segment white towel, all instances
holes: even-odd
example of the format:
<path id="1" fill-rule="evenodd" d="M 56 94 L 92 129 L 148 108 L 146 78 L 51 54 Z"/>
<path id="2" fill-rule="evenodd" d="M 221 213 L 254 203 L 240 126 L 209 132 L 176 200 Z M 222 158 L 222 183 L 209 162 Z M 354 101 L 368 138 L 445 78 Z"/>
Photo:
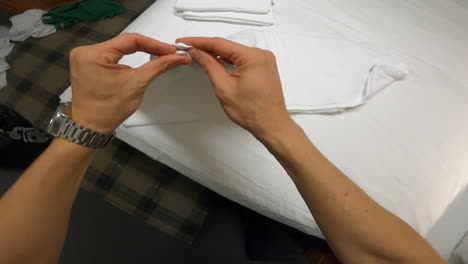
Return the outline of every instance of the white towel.
<path id="1" fill-rule="evenodd" d="M 0 72 L 0 91 L 5 87 L 7 86 L 6 71 L 2 72 Z"/>
<path id="2" fill-rule="evenodd" d="M 9 68 L 10 70 L 10 66 L 5 60 L 6 56 L 10 53 L 14 45 L 13 43 L 10 43 L 9 39 L 8 28 L 4 27 L 5 26 L 0 26 L 0 90 L 2 90 L 7 84 L 6 72 Z"/>
<path id="3" fill-rule="evenodd" d="M 407 73 L 406 65 L 401 65 L 386 64 L 386 62 L 400 62 L 386 53 L 369 49 L 350 41 L 338 39 L 296 35 L 250 30 L 246 30 L 233 35 L 228 38 L 249 46 L 253 46 L 270 50 L 275 53 L 277 60 L 287 107 L 290 113 L 314 114 L 339 112 L 360 105 L 394 81 L 405 77 Z M 124 126 L 138 126 L 154 124 L 217 120 L 226 118 L 215 96 L 210 82 L 198 65 L 190 65 L 179 67 L 159 77 L 150 84 L 139 110 L 124 122 Z"/>
<path id="4" fill-rule="evenodd" d="M 51 34 L 56 32 L 55 26 L 51 25 L 47 25 L 42 22 L 42 15 L 46 13 L 47 11 L 39 9 L 30 9 L 21 14 L 13 16 L 10 19 L 12 26 L 9 32 L 10 39 L 14 41 L 23 41 L 31 36 L 37 38 L 43 37 Z"/>
<path id="5" fill-rule="evenodd" d="M 273 14 L 270 12 L 266 14 L 253 14 L 249 13 L 229 12 L 201 12 L 185 11 L 178 14 L 186 20 L 206 21 L 221 22 L 259 26 L 270 26 L 274 24 Z"/>
<path id="6" fill-rule="evenodd" d="M 178 0 L 174 7 L 176 14 L 187 20 L 210 21 L 222 22 L 261 26 L 270 26 L 274 24 L 272 9 L 273 2 L 270 0 L 216 0 Z"/>
<path id="7" fill-rule="evenodd" d="M 246 13 L 261 14 L 265 14 L 270 12 L 272 7 L 272 0 L 177 0 L 174 7 L 177 12 L 189 11 L 202 12 L 235 12 Z"/>
<path id="8" fill-rule="evenodd" d="M 276 57 L 287 106 L 289 112 L 311 113 L 318 112 L 335 112 L 359 105 L 390 84 L 395 80 L 404 78 L 407 74 L 407 68 L 398 58 L 386 53 L 369 48 L 355 42 L 341 39 L 318 36 L 296 35 L 284 33 L 260 31 L 256 30 L 244 30 L 227 38 L 248 46 L 256 47 L 272 51 Z"/>
<path id="9" fill-rule="evenodd" d="M 8 27 L 7 29 L 5 26 L 0 26 L 0 60 L 3 60 L 11 51 L 14 45 L 15 44 L 11 43 L 10 42 L 8 31 Z M 1 72 L 1 68 L 0 70 Z"/>
<path id="10" fill-rule="evenodd" d="M 11 68 L 9 64 L 5 62 L 7 61 L 4 60 L 0 60 L 0 73 L 4 72 L 9 69 Z"/>

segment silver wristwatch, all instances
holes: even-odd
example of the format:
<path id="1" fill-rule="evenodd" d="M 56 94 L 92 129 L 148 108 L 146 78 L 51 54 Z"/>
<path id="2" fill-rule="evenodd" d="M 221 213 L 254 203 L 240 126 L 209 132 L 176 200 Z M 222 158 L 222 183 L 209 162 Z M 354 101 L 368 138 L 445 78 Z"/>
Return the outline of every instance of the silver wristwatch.
<path id="1" fill-rule="evenodd" d="M 55 113 L 51 119 L 47 130 L 49 134 L 55 137 L 60 137 L 74 143 L 82 145 L 86 147 L 93 148 L 104 148 L 111 140 L 114 137 L 114 133 L 110 134 L 103 134 L 85 127 L 75 122 L 70 118 L 71 108 L 71 103 L 61 103 Z"/>

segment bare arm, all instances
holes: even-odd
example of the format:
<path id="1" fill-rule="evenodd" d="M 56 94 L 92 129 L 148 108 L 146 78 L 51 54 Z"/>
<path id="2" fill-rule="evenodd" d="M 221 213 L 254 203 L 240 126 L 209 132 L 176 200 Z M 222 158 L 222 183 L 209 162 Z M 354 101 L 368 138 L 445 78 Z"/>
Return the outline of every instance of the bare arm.
<path id="1" fill-rule="evenodd" d="M 318 224 L 327 241 L 339 259 L 344 263 L 445 263 L 425 240 L 414 231 L 410 226 L 394 215 L 380 206 L 322 155 L 309 140 L 300 128 L 296 124 L 285 125 L 285 129 L 277 134 L 268 134 L 260 139 L 282 165 L 292 178 Z"/>
<path id="2" fill-rule="evenodd" d="M 83 176 L 96 151 L 61 139 L 54 139 L 49 147 L 24 173 L 0 200 L 0 263 L 16 264 L 39 263 L 57 263 L 67 230 L 71 209 Z M 140 103 L 147 85 L 156 76 L 177 65 L 190 63 L 190 59 L 175 55 L 164 55 L 136 69 L 116 64 L 122 55 L 140 51 L 161 55 L 174 53 L 176 49 L 170 45 L 136 34 L 126 34 L 106 42 L 73 50 L 70 55 L 71 67 L 71 79 L 73 96 L 72 119 L 76 122 L 103 133 L 111 132 L 131 114 L 135 111 Z"/>
<path id="3" fill-rule="evenodd" d="M 55 139 L 44 153 L 31 165 L 12 187 L 0 200 L 0 263 L 46 263 L 57 262 L 66 233 L 70 211 L 84 173 L 92 159 L 95 151 L 60 139 Z"/>
<path id="4" fill-rule="evenodd" d="M 185 38 L 178 41 L 192 45 L 199 49 L 189 50 L 192 57 L 201 65 L 212 81 L 217 96 L 227 115 L 235 122 L 250 132 L 265 145 L 281 164 L 294 181 L 329 244 L 339 259 L 344 263 L 445 263 L 432 247 L 407 224 L 380 206 L 322 155 L 309 140 L 300 127 L 290 119 L 286 109 L 279 77 L 274 56 L 271 52 L 247 47 L 219 38 Z M 228 74 L 216 59 L 202 50 L 219 55 L 235 64 L 237 68 L 232 74 Z"/>

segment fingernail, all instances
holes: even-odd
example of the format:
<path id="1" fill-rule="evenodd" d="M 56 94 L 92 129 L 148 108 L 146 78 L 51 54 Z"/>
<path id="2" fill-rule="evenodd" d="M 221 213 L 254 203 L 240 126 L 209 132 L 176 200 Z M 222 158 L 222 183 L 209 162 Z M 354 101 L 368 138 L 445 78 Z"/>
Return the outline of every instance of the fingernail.
<path id="1" fill-rule="evenodd" d="M 175 53 L 177 55 L 186 56 L 192 60 L 192 58 L 188 52 L 186 51 L 180 50 Z"/>
<path id="2" fill-rule="evenodd" d="M 184 50 L 184 51 L 189 49 L 194 47 L 189 45 L 188 45 L 184 43 L 175 43 L 171 45 L 175 47 L 179 50 Z"/>

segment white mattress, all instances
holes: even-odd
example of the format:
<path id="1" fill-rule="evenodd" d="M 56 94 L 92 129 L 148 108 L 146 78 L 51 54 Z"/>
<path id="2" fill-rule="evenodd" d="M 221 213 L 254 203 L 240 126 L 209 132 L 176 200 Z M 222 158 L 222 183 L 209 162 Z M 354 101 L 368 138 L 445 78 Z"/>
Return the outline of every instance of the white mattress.
<path id="1" fill-rule="evenodd" d="M 468 86 L 468 0 L 375 0 L 285 0 L 276 2 L 274 9 L 276 25 L 261 29 L 298 33 L 308 33 L 342 37 L 368 43 L 375 46 L 400 52 L 409 65 L 410 73 L 405 80 L 394 84 L 363 106 L 338 115 L 297 115 L 293 117 L 303 128 L 309 137 L 326 156 L 379 203 L 411 225 L 433 245 L 446 259 L 468 228 Z M 272 218 L 310 234 L 320 236 L 320 232 L 291 180 L 266 149 L 250 135 L 225 118 L 220 120 L 134 127 L 119 127 L 118 137 L 152 157 L 172 167 L 198 182 L 226 197 Z M 181 36 L 225 36 L 250 27 L 223 23 L 185 21 L 173 15 L 173 0 L 158 0 L 124 31 L 142 34 L 169 42 Z M 149 55 L 139 53 L 123 58 L 122 63 L 137 67 L 149 60 Z"/>

